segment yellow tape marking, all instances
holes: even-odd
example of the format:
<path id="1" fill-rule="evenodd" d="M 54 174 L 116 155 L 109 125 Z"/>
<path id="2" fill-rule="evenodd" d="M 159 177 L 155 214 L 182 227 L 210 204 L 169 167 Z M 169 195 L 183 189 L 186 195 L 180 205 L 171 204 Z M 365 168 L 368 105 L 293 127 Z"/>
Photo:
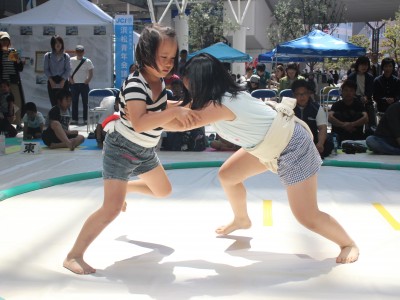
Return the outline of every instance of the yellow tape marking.
<path id="1" fill-rule="evenodd" d="M 272 200 L 263 200 L 263 225 L 266 226 L 272 226 Z"/>
<path id="2" fill-rule="evenodd" d="M 378 211 L 386 220 L 395 230 L 400 230 L 400 223 L 397 221 L 395 219 L 384 207 L 384 206 L 379 203 L 372 203 L 373 205 Z"/>

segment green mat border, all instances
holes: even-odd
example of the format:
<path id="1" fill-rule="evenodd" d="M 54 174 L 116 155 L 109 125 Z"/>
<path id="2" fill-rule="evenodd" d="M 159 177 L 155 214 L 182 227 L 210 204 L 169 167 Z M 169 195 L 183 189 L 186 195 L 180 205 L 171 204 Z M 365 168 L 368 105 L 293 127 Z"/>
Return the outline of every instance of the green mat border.
<path id="1" fill-rule="evenodd" d="M 102 177 L 102 171 L 93 171 L 89 172 L 79 173 L 42 180 L 20 185 L 4 190 L 0 190 L 0 201 L 22 194 L 49 187 L 62 184 L 85 180 L 93 179 Z M 393 164 L 369 162 L 339 161 L 340 160 L 324 160 L 322 166 L 358 168 L 378 169 L 385 170 L 400 170 L 400 164 Z M 162 164 L 165 170 L 187 169 L 196 168 L 203 168 L 220 167 L 225 161 L 204 161 L 202 162 L 181 162 Z"/>

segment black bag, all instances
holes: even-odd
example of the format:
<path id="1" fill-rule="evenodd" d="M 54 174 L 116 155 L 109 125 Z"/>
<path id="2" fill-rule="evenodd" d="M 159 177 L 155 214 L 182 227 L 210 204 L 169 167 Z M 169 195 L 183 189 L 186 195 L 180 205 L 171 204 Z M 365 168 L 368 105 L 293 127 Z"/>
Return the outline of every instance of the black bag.
<path id="1" fill-rule="evenodd" d="M 204 127 L 200 127 L 187 132 L 189 134 L 188 151 L 204 151 L 207 147 L 208 143 L 207 138 L 205 133 L 205 129 Z"/>

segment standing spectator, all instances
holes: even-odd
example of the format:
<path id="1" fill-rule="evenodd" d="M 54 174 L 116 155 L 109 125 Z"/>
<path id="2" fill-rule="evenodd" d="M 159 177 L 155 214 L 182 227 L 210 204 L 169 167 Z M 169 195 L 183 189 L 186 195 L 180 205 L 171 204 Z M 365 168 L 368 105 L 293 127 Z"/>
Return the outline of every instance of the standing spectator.
<path id="1" fill-rule="evenodd" d="M 336 134 L 338 143 L 340 143 L 345 140 L 365 140 L 364 129 L 364 125 L 368 123 L 368 117 L 364 106 L 359 99 L 355 98 L 357 86 L 353 81 L 346 80 L 342 85 L 341 88 L 342 99 L 333 104 L 328 115 L 328 120 L 332 125 L 332 132 Z"/>
<path id="2" fill-rule="evenodd" d="M 370 62 L 369 58 L 365 56 L 360 56 L 362 57 L 358 57 L 355 63 L 355 71 L 349 75 L 348 74 L 347 80 L 351 80 L 357 84 L 357 88 L 356 95 L 362 102 L 365 106 L 368 116 L 369 122 L 367 130 L 367 133 L 370 134 L 371 130 L 370 128 L 376 125 L 375 111 L 372 99 L 373 89 L 373 76 L 368 72 L 370 68 Z"/>
<path id="3" fill-rule="evenodd" d="M 17 129 L 20 130 L 21 118 L 25 112 L 23 111 L 25 102 L 23 90 L 20 76 L 20 72 L 23 72 L 24 65 L 18 53 L 15 49 L 11 48 L 11 40 L 10 35 L 6 32 L 0 32 L 0 80 L 5 80 L 9 82 L 11 92 L 14 98 L 14 104 L 19 108 L 15 110 L 15 119 L 13 122 L 17 125 Z"/>
<path id="4" fill-rule="evenodd" d="M 370 69 L 371 75 L 375 78 L 379 76 L 382 75 L 382 70 L 383 66 L 380 66 L 378 60 L 378 55 L 377 53 L 373 53 L 371 57 L 371 71 Z"/>
<path id="5" fill-rule="evenodd" d="M 0 83 L 0 132 L 5 133 L 5 137 L 14 137 L 17 135 L 17 131 L 11 123 L 15 120 L 14 100 L 14 96 L 10 91 L 10 86 L 7 80 L 2 80 Z"/>
<path id="6" fill-rule="evenodd" d="M 267 70 L 266 72 L 266 68 L 265 64 L 259 63 L 258 63 L 256 67 L 256 72 L 255 74 L 259 76 L 260 80 L 259 81 L 259 89 L 263 89 L 270 88 L 270 74 Z"/>
<path id="7" fill-rule="evenodd" d="M 71 75 L 70 56 L 64 52 L 64 42 L 61 36 L 56 35 L 51 38 L 51 42 L 50 42 L 52 51 L 45 54 L 44 59 L 44 72 L 48 79 L 48 86 L 47 84 L 49 98 L 51 103 L 52 107 L 57 105 L 56 93 L 61 89 L 69 90 L 69 84 L 68 79 Z"/>
<path id="8" fill-rule="evenodd" d="M 299 75 L 298 67 L 297 63 L 291 62 L 287 64 L 286 71 L 286 76 L 280 79 L 278 92 L 280 92 L 285 89 L 291 89 L 291 86 L 294 81 L 300 79 L 305 79 L 304 77 Z"/>
<path id="9" fill-rule="evenodd" d="M 383 116 L 378 125 L 376 130 L 373 135 L 367 137 L 366 142 L 367 146 L 374 152 L 379 154 L 394 155 L 400 155 L 400 102 L 398 101 L 393 104 L 389 106 L 386 112 Z"/>
<path id="10" fill-rule="evenodd" d="M 311 90 L 306 80 L 300 79 L 293 82 L 291 88 L 296 99 L 297 104 L 294 110 L 296 116 L 308 125 L 313 135 L 315 145 L 322 159 L 330 155 L 333 149 L 333 143 L 332 136 L 327 133 L 327 117 L 323 109 L 318 102 L 312 100 L 311 95 Z"/>
<path id="11" fill-rule="evenodd" d="M 23 131 L 23 139 L 26 140 L 41 138 L 45 123 L 45 120 L 41 112 L 38 112 L 35 103 L 31 102 L 27 102 L 25 105 L 25 112 L 26 112 L 22 120 L 24 124 Z"/>
<path id="12" fill-rule="evenodd" d="M 334 84 L 337 85 L 339 81 L 339 77 L 340 77 L 337 70 L 335 69 L 333 72 L 333 76 Z"/>
<path id="13" fill-rule="evenodd" d="M 182 49 L 179 54 L 180 58 L 178 65 L 177 75 L 180 76 L 183 69 L 187 61 L 187 59 L 188 51 L 186 49 Z"/>
<path id="14" fill-rule="evenodd" d="M 381 65 L 383 70 L 383 74 L 375 78 L 373 84 L 373 99 L 377 105 L 377 111 L 383 113 L 384 113 L 391 104 L 400 99 L 400 80 L 394 75 L 395 65 L 395 61 L 391 58 L 388 57 L 383 59 Z"/>
<path id="15" fill-rule="evenodd" d="M 77 55 L 70 59 L 71 69 L 72 74 L 69 79 L 70 80 L 72 97 L 72 120 L 71 124 L 78 124 L 79 118 L 79 98 L 81 95 L 83 106 L 83 121 L 85 125 L 87 123 L 88 105 L 89 84 L 93 76 L 93 72 L 94 66 L 90 59 L 84 56 L 84 46 L 80 45 L 77 45 L 75 51 Z"/>

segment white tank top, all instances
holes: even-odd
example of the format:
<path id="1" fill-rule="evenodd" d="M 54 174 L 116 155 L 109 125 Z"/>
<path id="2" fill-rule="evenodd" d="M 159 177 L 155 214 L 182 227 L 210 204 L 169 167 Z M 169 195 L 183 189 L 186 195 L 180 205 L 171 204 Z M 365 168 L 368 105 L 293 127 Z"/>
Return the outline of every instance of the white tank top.
<path id="1" fill-rule="evenodd" d="M 231 94 L 227 93 L 222 97 L 222 104 L 232 111 L 236 116 L 235 120 L 229 121 L 224 120 L 216 122 L 212 124 L 218 134 L 223 138 L 246 149 L 251 148 L 258 144 L 263 140 L 271 125 L 277 113 L 269 106 L 265 104 L 262 100 L 254 98 L 247 92 L 240 92 L 233 99 Z"/>

